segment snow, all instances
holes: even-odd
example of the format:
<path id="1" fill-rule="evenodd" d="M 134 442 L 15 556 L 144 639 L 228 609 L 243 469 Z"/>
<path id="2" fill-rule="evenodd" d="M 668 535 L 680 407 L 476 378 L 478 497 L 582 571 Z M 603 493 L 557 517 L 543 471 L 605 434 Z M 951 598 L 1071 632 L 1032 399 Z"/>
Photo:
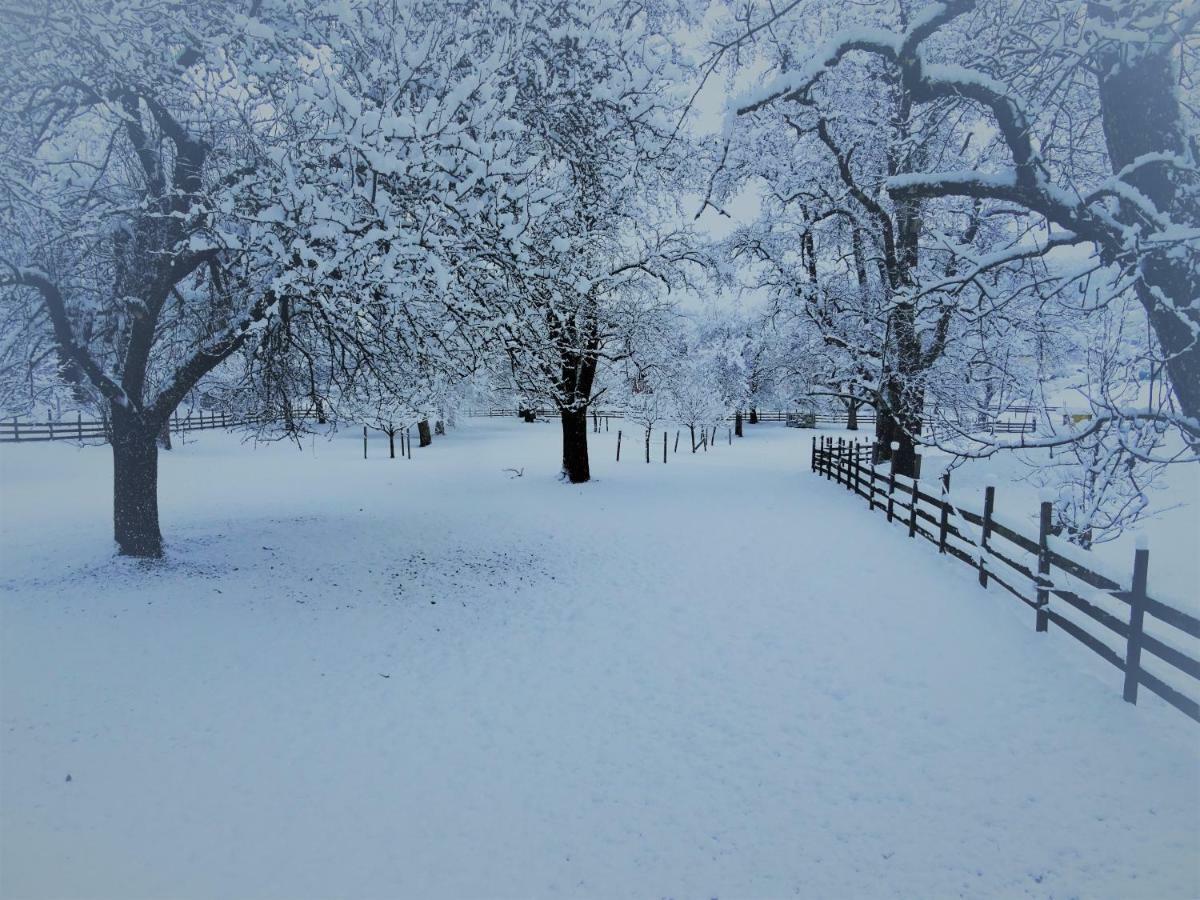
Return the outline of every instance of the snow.
<path id="1" fill-rule="evenodd" d="M 594 483 L 573 488 L 556 481 L 557 425 L 473 420 L 405 460 L 387 460 L 383 438 L 361 460 L 361 432 L 306 443 L 255 445 L 211 431 L 164 455 L 160 483 L 168 559 L 154 565 L 113 558 L 108 537 L 108 451 L 57 444 L 0 446 L 0 796 L 0 894 L 6 897 L 730 896 L 919 897 L 1191 897 L 1200 893 L 1196 853 L 1199 771 L 1195 725 L 1151 697 L 1126 705 L 1114 680 L 1068 639 L 1034 633 L 1032 612 L 977 586 L 971 570 L 939 555 L 807 468 L 808 431 L 747 425 L 747 439 L 645 465 L 636 442 L 613 462 L 617 429 L 591 436 Z"/>

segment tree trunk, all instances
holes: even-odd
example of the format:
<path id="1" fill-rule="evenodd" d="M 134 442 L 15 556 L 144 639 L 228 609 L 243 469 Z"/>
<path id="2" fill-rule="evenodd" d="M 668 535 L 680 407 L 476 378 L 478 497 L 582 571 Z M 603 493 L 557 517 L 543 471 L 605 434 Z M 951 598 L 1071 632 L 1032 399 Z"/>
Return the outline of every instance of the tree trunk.
<path id="1" fill-rule="evenodd" d="M 418 423 L 419 441 L 419 447 L 423 448 L 432 444 L 432 437 L 429 423 L 427 419 L 423 419 Z"/>
<path id="2" fill-rule="evenodd" d="M 858 401 L 852 400 L 847 401 L 847 429 L 853 431 L 858 431 L 858 409 L 859 405 Z"/>
<path id="3" fill-rule="evenodd" d="M 395 437 L 396 429 L 393 428 L 387 431 L 389 439 L 389 448 L 390 458 L 395 459 Z"/>
<path id="4" fill-rule="evenodd" d="M 739 437 L 743 437 L 743 416 L 740 409 L 735 412 L 735 436 Z"/>
<path id="5" fill-rule="evenodd" d="M 1099 94 L 1106 145 L 1114 172 L 1121 171 L 1136 161 L 1159 153 L 1175 159 L 1187 158 L 1186 133 L 1176 85 L 1178 78 L 1173 54 L 1139 48 L 1135 53 L 1114 40 L 1111 48 L 1100 54 Z M 1137 292 L 1157 338 L 1182 414 L 1200 419 L 1200 349 L 1194 336 L 1200 325 L 1200 309 L 1193 300 L 1200 294 L 1200 280 L 1194 268 L 1194 256 L 1168 244 L 1162 250 L 1150 250 L 1141 263 Z M 1195 181 L 1162 160 L 1142 164 L 1125 178 L 1161 212 L 1172 219 L 1179 228 L 1200 226 L 1200 213 L 1194 201 Z M 1101 4 L 1089 4 L 1090 14 L 1110 26 L 1110 12 Z M 1137 215 L 1126 204 L 1121 216 L 1128 221 L 1137 221 Z"/>
<path id="6" fill-rule="evenodd" d="M 695 437 L 695 429 L 694 425 L 689 425 L 690 439 L 692 453 L 695 454 L 698 446 Z"/>
<path id="7" fill-rule="evenodd" d="M 590 480 L 590 471 L 587 441 L 587 409 L 564 409 L 560 411 L 563 435 L 563 451 L 562 472 L 571 483 L 583 483 Z"/>
<path id="8" fill-rule="evenodd" d="M 757 411 L 755 407 L 751 407 L 749 411 L 749 419 L 748 417 L 749 424 L 758 424 L 758 420 L 759 422 Z"/>
<path id="9" fill-rule="evenodd" d="M 162 557 L 162 544 L 157 505 L 157 466 L 158 460 L 157 429 L 138 421 L 126 411 L 114 405 L 112 412 L 112 439 L 114 482 L 114 538 L 122 555 L 147 558 Z"/>
<path id="10" fill-rule="evenodd" d="M 172 449 L 170 429 L 170 417 L 164 420 L 162 427 L 158 432 L 157 443 L 159 449 L 168 450 Z"/>
<path id="11" fill-rule="evenodd" d="M 445 425 L 442 420 L 435 421 L 434 430 L 434 435 L 445 435 Z"/>
<path id="12" fill-rule="evenodd" d="M 877 461 L 882 462 L 895 458 L 895 473 L 911 478 L 916 474 L 916 450 L 915 437 L 921 430 L 921 418 L 924 396 L 904 389 L 898 381 L 892 380 L 887 387 L 887 396 L 877 401 L 876 410 L 876 423 Z M 899 446 L 894 452 L 890 446 L 894 442 Z"/>

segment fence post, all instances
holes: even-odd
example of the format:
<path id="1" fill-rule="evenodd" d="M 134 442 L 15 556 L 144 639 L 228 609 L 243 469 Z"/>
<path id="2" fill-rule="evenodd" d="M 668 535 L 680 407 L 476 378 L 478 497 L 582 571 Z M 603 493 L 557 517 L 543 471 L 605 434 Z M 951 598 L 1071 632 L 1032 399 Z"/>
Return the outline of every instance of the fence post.
<path id="1" fill-rule="evenodd" d="M 622 432 L 619 428 L 618 433 L 618 438 L 616 450 L 616 461 L 619 462 L 622 436 Z"/>
<path id="2" fill-rule="evenodd" d="M 910 497 L 909 535 L 910 539 L 916 536 L 917 511 L 919 503 L 919 478 L 915 472 L 911 484 L 912 493 Z"/>
<path id="3" fill-rule="evenodd" d="M 1144 608 L 1147 595 L 1148 549 L 1144 536 L 1139 536 L 1135 555 L 1132 588 L 1129 597 L 1131 608 L 1125 660 L 1125 674 L 1123 695 L 1126 702 L 1136 704 L 1140 675 L 1140 658 L 1143 630 Z"/>
<path id="4" fill-rule="evenodd" d="M 840 485 L 842 484 L 842 475 L 843 453 L 844 442 L 842 437 L 837 438 L 837 454 L 836 483 Z"/>
<path id="5" fill-rule="evenodd" d="M 406 432 L 407 459 L 411 461 L 412 457 L 412 441 L 411 426 L 407 426 Z"/>
<path id="6" fill-rule="evenodd" d="M 811 439 L 812 441 L 810 459 L 810 469 L 813 473 L 817 472 L 817 439 L 815 433 Z"/>
<path id="7" fill-rule="evenodd" d="M 950 480 L 950 471 L 945 471 L 942 477 L 942 497 L 939 527 L 939 552 L 944 554 L 946 551 L 946 546 L 948 531 L 948 521 L 950 506 L 949 500 Z"/>
<path id="8" fill-rule="evenodd" d="M 364 460 L 367 459 L 367 442 L 368 438 L 367 431 L 367 427 L 365 424 L 363 427 L 363 456 Z"/>
<path id="9" fill-rule="evenodd" d="M 668 460 L 668 432 L 664 429 L 663 448 L 663 461 L 665 465 Z"/>
<path id="10" fill-rule="evenodd" d="M 894 451 L 890 460 L 890 466 L 888 484 L 887 519 L 889 523 L 893 521 L 894 509 L 894 495 L 896 468 L 896 457 Z"/>
<path id="11" fill-rule="evenodd" d="M 1038 572 L 1037 585 L 1036 632 L 1046 632 L 1048 628 L 1048 620 L 1047 609 L 1049 601 L 1049 589 L 1050 581 L 1048 577 L 1050 570 L 1048 543 L 1052 513 L 1052 502 L 1043 500 L 1040 507 L 1039 530 Z"/>
<path id="12" fill-rule="evenodd" d="M 825 440 L 826 444 L 826 449 L 823 458 L 823 463 L 827 481 L 833 479 L 833 438 L 828 436 Z"/>
<path id="13" fill-rule="evenodd" d="M 985 495 L 982 526 L 981 527 L 981 551 L 979 561 L 979 583 L 981 587 L 987 587 L 988 581 L 988 574 L 986 566 L 986 556 L 985 552 L 988 548 L 988 541 L 991 533 L 995 496 L 995 487 L 990 485 L 985 488 Z"/>
<path id="14" fill-rule="evenodd" d="M 14 441 L 20 441 L 19 428 L 19 419 L 16 415 L 13 418 L 13 429 Z"/>
<path id="15" fill-rule="evenodd" d="M 680 431 L 681 430 L 677 429 L 676 437 L 675 439 L 673 453 L 677 453 L 680 436 Z"/>
<path id="16" fill-rule="evenodd" d="M 728 443 L 731 447 L 732 443 L 732 429 L 727 426 L 727 433 Z"/>
<path id="17" fill-rule="evenodd" d="M 83 438 L 82 425 L 82 416 L 81 411 L 77 411 L 77 437 L 80 442 Z"/>
<path id="18" fill-rule="evenodd" d="M 875 485 L 875 460 L 877 449 L 875 443 L 864 444 L 864 457 L 870 461 L 867 471 L 867 481 L 868 503 L 870 512 L 874 510 Z"/>

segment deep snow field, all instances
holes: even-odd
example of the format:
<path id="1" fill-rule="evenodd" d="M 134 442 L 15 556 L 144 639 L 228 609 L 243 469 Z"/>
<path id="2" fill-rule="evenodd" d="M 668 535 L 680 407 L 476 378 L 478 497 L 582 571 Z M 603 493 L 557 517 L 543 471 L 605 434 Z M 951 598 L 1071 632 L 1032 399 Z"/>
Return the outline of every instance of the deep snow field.
<path id="1" fill-rule="evenodd" d="M 635 440 L 613 461 L 616 430 L 592 437 L 593 484 L 574 487 L 557 482 L 558 426 L 471 419 L 409 460 L 387 460 L 385 441 L 374 437 L 367 462 L 354 430 L 296 445 L 242 443 L 238 435 L 204 432 L 163 456 L 159 493 L 167 559 L 145 564 L 112 556 L 108 448 L 0 444 L 0 893 L 2 898 L 887 897 L 1183 898 L 1200 896 L 1200 729 L 1145 691 L 1137 708 L 1121 701 L 1119 674 L 1062 635 L 1034 633 L 1033 614 L 999 591 L 981 591 L 973 573 L 808 471 L 809 432 L 762 424 L 737 443 L 647 466 Z"/>

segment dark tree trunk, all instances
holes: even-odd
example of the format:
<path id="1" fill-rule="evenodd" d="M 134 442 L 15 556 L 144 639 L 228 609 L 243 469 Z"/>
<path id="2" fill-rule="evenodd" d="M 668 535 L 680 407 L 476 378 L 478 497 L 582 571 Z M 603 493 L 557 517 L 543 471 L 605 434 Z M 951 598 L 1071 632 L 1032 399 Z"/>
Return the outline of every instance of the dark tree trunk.
<path id="1" fill-rule="evenodd" d="M 445 434 L 445 425 L 442 420 L 435 421 L 434 430 L 434 434 L 440 436 Z"/>
<path id="2" fill-rule="evenodd" d="M 590 471 L 587 441 L 587 409 L 565 409 L 560 411 L 563 435 L 563 449 L 562 472 L 571 483 L 583 483 L 590 480 Z"/>
<path id="3" fill-rule="evenodd" d="M 323 404 L 320 397 L 314 396 L 313 401 L 318 424 L 327 424 L 327 420 Z"/>
<path id="4" fill-rule="evenodd" d="M 1113 40 L 1111 49 L 1101 53 L 1099 84 L 1103 129 L 1113 171 L 1121 171 L 1139 159 L 1157 153 L 1183 159 L 1188 155 L 1177 86 L 1176 64 L 1171 53 L 1146 50 L 1122 51 L 1120 43 Z M 1169 243 L 1162 249 L 1149 252 L 1142 263 L 1136 291 L 1157 337 L 1182 414 L 1200 419 L 1200 346 L 1193 336 L 1200 325 L 1200 309 L 1194 301 L 1200 293 L 1200 280 L 1194 267 L 1194 254 L 1183 253 Z M 1160 211 L 1182 226 L 1200 226 L 1200 209 L 1194 201 L 1195 180 L 1165 162 L 1145 162 L 1125 178 Z M 1089 4 L 1090 12 L 1107 21 L 1110 15 L 1102 4 Z M 1129 221 L 1137 221 L 1137 213 L 1126 207 L 1121 216 Z"/>
<path id="5" fill-rule="evenodd" d="M 142 422 L 115 404 L 112 411 L 112 439 L 114 482 L 114 538 L 122 555 L 150 558 L 162 557 L 162 544 L 157 503 L 158 429 Z"/>
<path id="6" fill-rule="evenodd" d="M 850 400 L 845 402 L 847 403 L 847 429 L 853 431 L 858 431 L 858 411 L 859 405 L 858 401 Z"/>
<path id="7" fill-rule="evenodd" d="M 743 416 L 740 409 L 735 412 L 735 436 L 739 437 L 743 437 Z"/>
<path id="8" fill-rule="evenodd" d="M 887 397 L 877 401 L 875 434 L 877 445 L 877 461 L 882 462 L 890 460 L 895 456 L 896 473 L 910 478 L 916 475 L 916 450 L 915 437 L 921 430 L 921 408 L 923 404 L 923 394 L 917 395 L 904 390 L 898 382 L 892 381 L 888 386 Z M 890 446 L 894 441 L 898 446 L 894 452 Z"/>
<path id="9" fill-rule="evenodd" d="M 391 429 L 387 431 L 389 439 L 389 450 L 390 458 L 395 459 L 395 439 L 396 429 Z"/>
<path id="10" fill-rule="evenodd" d="M 172 449 L 170 426 L 170 418 L 165 419 L 157 437 L 157 444 L 159 449 L 168 450 Z"/>
<path id="11" fill-rule="evenodd" d="M 695 454 L 698 446 L 696 441 L 695 434 L 695 429 L 694 425 L 689 425 L 690 438 L 691 446 L 692 453 Z"/>
<path id="12" fill-rule="evenodd" d="M 759 420 L 756 408 L 751 407 L 749 411 L 749 419 L 748 417 L 749 424 L 757 424 Z"/>
<path id="13" fill-rule="evenodd" d="M 419 440 L 419 447 L 423 448 L 432 444 L 432 436 L 429 421 L 423 418 L 418 424 Z"/>

